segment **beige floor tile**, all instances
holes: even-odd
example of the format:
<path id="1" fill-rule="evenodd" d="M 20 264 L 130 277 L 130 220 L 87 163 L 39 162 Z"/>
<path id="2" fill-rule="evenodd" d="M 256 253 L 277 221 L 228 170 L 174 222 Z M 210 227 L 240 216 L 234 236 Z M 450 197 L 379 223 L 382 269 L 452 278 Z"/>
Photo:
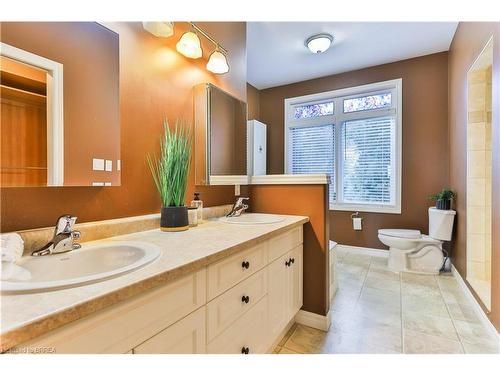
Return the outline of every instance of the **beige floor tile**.
<path id="1" fill-rule="evenodd" d="M 377 257 L 375 256 L 371 258 L 370 267 L 372 269 L 378 269 L 382 270 L 389 271 L 388 264 L 388 258 L 386 257 Z"/>
<path id="2" fill-rule="evenodd" d="M 389 290 L 379 289 L 370 287 L 366 285 L 361 292 L 359 297 L 359 301 L 364 302 L 373 302 L 371 303 L 387 306 L 395 306 L 400 307 L 401 303 L 400 293 Z"/>
<path id="3" fill-rule="evenodd" d="M 424 275 L 406 272 L 402 272 L 402 278 L 403 284 L 414 284 L 428 286 L 436 288 L 438 287 L 438 284 L 434 275 Z"/>
<path id="4" fill-rule="evenodd" d="M 442 337 L 454 340 L 458 340 L 458 337 L 455 328 L 451 319 L 449 319 L 423 314 L 411 313 L 404 311 L 403 314 L 403 324 L 404 330 L 411 330 L 435 336 Z"/>
<path id="5" fill-rule="evenodd" d="M 291 354 L 293 355 L 302 354 L 304 353 L 300 353 L 289 349 L 285 347 L 282 347 L 279 352 L 279 354 Z"/>
<path id="6" fill-rule="evenodd" d="M 481 324 L 468 322 L 466 321 L 455 320 L 454 324 L 462 342 L 478 346 L 489 347 L 493 349 L 498 348 L 498 338 L 493 335 Z"/>
<path id="7" fill-rule="evenodd" d="M 297 325 L 296 329 L 294 331 L 287 341 L 285 342 L 284 347 L 291 350 L 302 353 L 320 353 L 323 351 L 326 339 L 326 333 L 323 331 L 301 325 Z"/>
<path id="8" fill-rule="evenodd" d="M 431 315 L 449 319 L 450 317 L 448 310 L 444 301 L 440 296 L 430 295 L 432 296 L 422 297 L 418 295 L 412 295 L 404 294 L 402 297 L 402 306 L 403 312 Z"/>
<path id="9" fill-rule="evenodd" d="M 387 270 L 370 266 L 368 273 L 368 276 L 371 277 L 391 280 L 400 281 L 400 274 L 396 272 L 394 272 Z"/>
<path id="10" fill-rule="evenodd" d="M 465 321 L 475 323 L 480 323 L 480 320 L 477 315 L 474 309 L 470 305 L 466 304 L 452 303 L 448 303 L 448 308 L 450 312 L 452 319 L 457 320 Z"/>
<path id="11" fill-rule="evenodd" d="M 279 347 L 282 347 L 288 339 L 293 333 L 297 326 L 297 325 L 295 322 L 285 334 L 278 344 Z"/>
<path id="12" fill-rule="evenodd" d="M 403 296 L 408 295 L 419 296 L 425 298 L 433 297 L 438 298 L 442 295 L 438 287 L 413 283 L 408 283 L 403 281 L 401 289 Z"/>
<path id="13" fill-rule="evenodd" d="M 449 290 L 441 289 L 441 293 L 444 300 L 447 304 L 452 303 L 469 304 L 469 300 L 466 296 L 462 290 L 454 291 Z"/>
<path id="14" fill-rule="evenodd" d="M 352 253 L 346 253 L 342 259 L 342 263 L 344 264 L 348 264 L 359 265 L 369 266 L 369 265 L 371 261 L 371 256 L 362 254 Z"/>
<path id="15" fill-rule="evenodd" d="M 386 290 L 394 292 L 399 293 L 401 289 L 400 286 L 400 281 L 398 280 L 393 280 L 379 277 L 368 274 L 367 279 L 366 277 L 365 285 L 371 288 L 380 289 Z"/>
<path id="16" fill-rule="evenodd" d="M 464 341 L 463 344 L 462 342 L 466 354 L 500 354 L 500 350 L 499 345 L 492 342 L 491 345 L 478 345 L 470 344 Z"/>
<path id="17" fill-rule="evenodd" d="M 323 349 L 323 353 L 328 354 L 400 354 L 402 350 L 396 349 L 396 350 L 380 345 L 379 337 L 368 337 L 361 332 L 353 333 L 342 333 L 344 332 L 333 335 L 328 335 L 327 340 Z M 391 344 L 393 347 L 398 345 Z M 386 342 L 382 342 L 383 345 Z"/>
<path id="18" fill-rule="evenodd" d="M 430 335 L 423 333 L 410 330 L 404 330 L 404 354 L 463 354 L 463 349 L 459 341 Z"/>

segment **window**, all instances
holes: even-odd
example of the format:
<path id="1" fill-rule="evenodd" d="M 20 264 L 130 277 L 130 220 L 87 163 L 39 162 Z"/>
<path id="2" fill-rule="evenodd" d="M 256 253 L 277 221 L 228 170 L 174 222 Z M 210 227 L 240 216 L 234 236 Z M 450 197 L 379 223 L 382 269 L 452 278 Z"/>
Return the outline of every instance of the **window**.
<path id="1" fill-rule="evenodd" d="M 401 213 L 401 98 L 402 80 L 390 81 L 300 97 L 285 99 L 285 165 L 286 173 L 294 174 L 315 173 L 327 173 L 330 177 L 330 209 L 338 210 L 397 213 Z"/>

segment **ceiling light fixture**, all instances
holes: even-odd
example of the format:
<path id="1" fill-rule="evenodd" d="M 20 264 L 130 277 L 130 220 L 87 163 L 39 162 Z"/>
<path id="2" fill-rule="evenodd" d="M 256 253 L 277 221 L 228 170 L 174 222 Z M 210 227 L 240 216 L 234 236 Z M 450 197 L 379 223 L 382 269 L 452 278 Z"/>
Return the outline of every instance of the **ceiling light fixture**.
<path id="1" fill-rule="evenodd" d="M 173 22 L 142 22 L 143 26 L 144 29 L 152 34 L 157 37 L 162 37 L 167 38 L 173 35 L 174 33 L 174 26 Z"/>
<path id="2" fill-rule="evenodd" d="M 322 33 L 324 34 L 317 34 L 312 36 L 308 38 L 305 42 L 306 47 L 313 53 L 317 54 L 325 52 L 331 45 L 333 41 L 333 35 Z"/>
<path id="3" fill-rule="evenodd" d="M 189 58 L 196 59 L 202 57 L 202 51 L 200 39 L 194 30 L 189 31 L 184 33 L 176 45 L 177 51 L 183 55 Z"/>

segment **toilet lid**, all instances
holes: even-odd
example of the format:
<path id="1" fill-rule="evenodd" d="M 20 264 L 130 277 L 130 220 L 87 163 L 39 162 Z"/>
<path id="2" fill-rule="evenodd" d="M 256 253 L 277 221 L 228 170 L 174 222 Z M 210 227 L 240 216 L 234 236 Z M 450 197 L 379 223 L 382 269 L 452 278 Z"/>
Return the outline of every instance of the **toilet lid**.
<path id="1" fill-rule="evenodd" d="M 380 235 L 381 234 L 394 237 L 407 238 L 413 239 L 417 238 L 421 238 L 421 233 L 419 230 L 403 229 L 383 229 L 379 230 Z"/>

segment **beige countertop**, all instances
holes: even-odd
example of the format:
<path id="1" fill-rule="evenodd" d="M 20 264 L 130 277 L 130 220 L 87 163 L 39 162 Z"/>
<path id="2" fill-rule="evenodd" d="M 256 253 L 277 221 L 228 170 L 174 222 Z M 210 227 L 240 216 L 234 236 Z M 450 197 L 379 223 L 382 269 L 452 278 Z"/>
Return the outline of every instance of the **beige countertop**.
<path id="1" fill-rule="evenodd" d="M 131 297 L 188 273 L 201 268 L 224 257 L 270 238 L 291 228 L 309 222 L 307 217 L 286 215 L 284 221 L 272 224 L 248 225 L 236 225 L 224 223 L 215 219 L 209 220 L 196 227 L 184 232 L 170 233 L 162 232 L 158 229 L 118 236 L 91 242 L 94 243 L 117 240 L 142 241 L 152 243 L 160 247 L 162 252 L 159 258 L 143 268 L 115 278 L 91 284 L 65 289 L 45 292 L 22 294 L 1 294 L 0 339 L 0 350 L 4 351 L 56 328 Z"/>

